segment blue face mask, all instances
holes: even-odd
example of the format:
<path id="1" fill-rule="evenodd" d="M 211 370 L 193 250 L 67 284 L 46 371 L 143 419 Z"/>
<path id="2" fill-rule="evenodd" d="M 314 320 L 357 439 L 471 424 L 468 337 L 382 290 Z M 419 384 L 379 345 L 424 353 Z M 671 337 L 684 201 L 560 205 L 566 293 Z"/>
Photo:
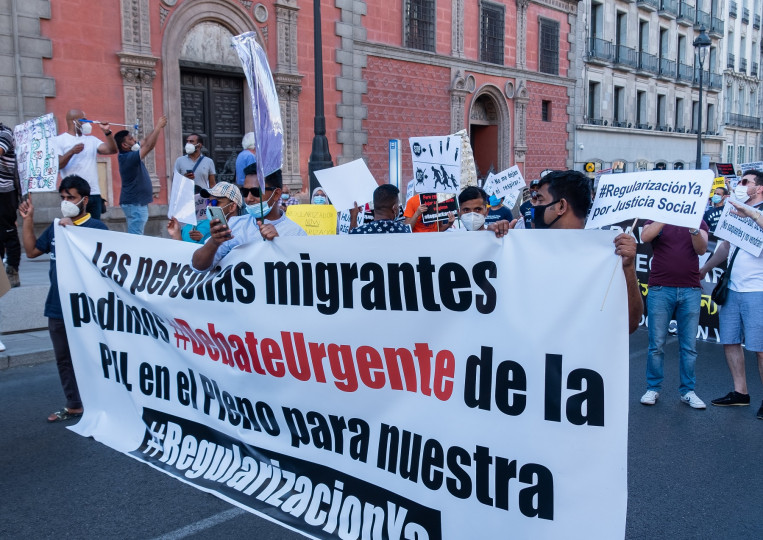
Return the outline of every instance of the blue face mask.
<path id="1" fill-rule="evenodd" d="M 326 197 L 318 195 L 313 198 L 313 204 L 325 204 L 328 202 L 327 201 Z"/>
<path id="2" fill-rule="evenodd" d="M 257 219 L 263 218 L 271 212 L 272 208 L 269 203 L 272 198 L 272 195 L 266 203 L 256 203 L 252 205 L 246 205 L 246 211 L 253 217 Z"/>
<path id="3" fill-rule="evenodd" d="M 492 206 L 497 206 L 501 203 L 501 199 L 496 197 L 495 195 L 491 195 L 489 198 L 489 204 Z"/>
<path id="4" fill-rule="evenodd" d="M 717 195 L 713 195 L 711 200 L 713 204 L 718 204 L 721 202 L 722 198 L 722 196 L 715 194 Z"/>

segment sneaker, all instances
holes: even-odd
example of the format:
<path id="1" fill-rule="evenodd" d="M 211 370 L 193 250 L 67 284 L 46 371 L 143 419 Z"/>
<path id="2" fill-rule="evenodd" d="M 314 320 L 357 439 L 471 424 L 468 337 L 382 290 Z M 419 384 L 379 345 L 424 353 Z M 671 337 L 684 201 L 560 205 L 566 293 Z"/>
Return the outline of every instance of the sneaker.
<path id="1" fill-rule="evenodd" d="M 763 420 L 763 401 L 757 413 L 757 418 Z"/>
<path id="2" fill-rule="evenodd" d="M 711 403 L 716 406 L 749 406 L 750 402 L 750 398 L 749 394 L 742 394 L 735 391 L 731 391 L 726 396 L 712 400 Z"/>
<path id="3" fill-rule="evenodd" d="M 695 409 L 706 409 L 706 404 L 696 395 L 694 391 L 689 391 L 680 398 L 682 402 L 686 404 Z"/>
<path id="4" fill-rule="evenodd" d="M 6 273 L 10 283 L 11 288 L 20 287 L 20 280 L 19 276 L 18 269 L 10 266 L 6 266 Z"/>
<path id="5" fill-rule="evenodd" d="M 659 397 L 660 393 L 652 390 L 647 390 L 645 394 L 641 397 L 640 402 L 645 405 L 654 405 Z"/>

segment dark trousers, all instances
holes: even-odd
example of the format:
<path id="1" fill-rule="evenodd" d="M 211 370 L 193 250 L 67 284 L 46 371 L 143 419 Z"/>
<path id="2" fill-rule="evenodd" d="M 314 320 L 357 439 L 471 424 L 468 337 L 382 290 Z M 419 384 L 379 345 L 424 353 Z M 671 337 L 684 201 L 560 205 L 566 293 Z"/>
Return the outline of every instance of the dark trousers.
<path id="1" fill-rule="evenodd" d="M 18 269 L 20 261 L 21 251 L 21 247 L 16 224 L 18 203 L 18 196 L 16 191 L 10 192 L 0 192 L 0 258 L 7 257 L 7 264 L 13 268 Z"/>
<path id="2" fill-rule="evenodd" d="M 65 326 L 64 320 L 60 319 L 48 318 L 49 333 L 52 341 L 58 370 L 62 386 L 66 399 L 66 408 L 71 410 L 82 408 L 82 404 L 73 367 Z"/>
<path id="3" fill-rule="evenodd" d="M 92 195 L 89 197 L 89 201 L 86 207 L 86 211 L 91 214 L 91 217 L 100 220 L 101 216 L 102 204 L 101 195 Z"/>

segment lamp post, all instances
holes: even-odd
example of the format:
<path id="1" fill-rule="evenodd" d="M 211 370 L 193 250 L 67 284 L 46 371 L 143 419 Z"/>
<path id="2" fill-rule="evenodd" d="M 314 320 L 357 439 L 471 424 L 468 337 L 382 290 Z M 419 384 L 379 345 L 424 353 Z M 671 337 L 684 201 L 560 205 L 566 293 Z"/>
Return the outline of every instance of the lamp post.
<path id="1" fill-rule="evenodd" d="M 329 151 L 324 113 L 322 54 L 322 46 L 320 0 L 313 0 L 314 8 L 314 56 L 315 92 L 314 137 L 312 143 L 312 150 L 308 164 L 310 192 L 320 185 L 315 176 L 315 171 L 333 167 L 333 162 Z"/>
<path id="2" fill-rule="evenodd" d="M 701 168 L 702 146 L 701 140 L 702 132 L 703 88 L 703 71 L 704 61 L 706 57 L 707 51 L 711 44 L 711 39 L 707 36 L 705 28 L 703 24 L 700 29 L 700 33 L 693 42 L 699 62 L 699 91 L 698 114 L 697 143 L 697 152 L 695 169 Z"/>

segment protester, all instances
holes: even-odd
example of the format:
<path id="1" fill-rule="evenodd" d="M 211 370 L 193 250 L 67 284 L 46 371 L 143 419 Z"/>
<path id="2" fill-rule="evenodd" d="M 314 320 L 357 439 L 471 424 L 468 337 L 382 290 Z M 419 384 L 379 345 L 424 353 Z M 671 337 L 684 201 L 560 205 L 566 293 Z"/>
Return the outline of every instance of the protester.
<path id="1" fill-rule="evenodd" d="M 466 231 L 482 231 L 489 230 L 494 232 L 498 238 L 503 236 L 508 232 L 510 224 L 509 220 L 494 221 L 493 223 L 487 223 L 488 208 L 487 207 L 489 197 L 483 189 L 475 186 L 468 186 L 461 191 L 458 198 L 460 221 Z"/>
<path id="2" fill-rule="evenodd" d="M 664 347 L 673 313 L 677 324 L 679 346 L 680 400 L 695 409 L 705 409 L 706 405 L 695 393 L 696 334 L 699 323 L 702 291 L 699 274 L 699 257 L 706 252 L 708 240 L 708 226 L 703 220 L 699 229 L 691 229 L 657 222 L 647 221 L 641 233 L 641 241 L 652 243 L 653 255 L 649 277 L 647 301 L 647 322 L 649 337 L 649 345 L 646 372 L 647 390 L 639 402 L 645 405 L 654 405 L 659 397 L 663 379 Z"/>
<path id="3" fill-rule="evenodd" d="M 527 192 L 527 198 L 520 207 L 520 215 L 522 216 L 524 228 L 532 228 L 532 208 L 535 204 L 537 199 L 537 191 L 539 186 L 540 180 L 536 179 L 531 181 Z"/>
<path id="4" fill-rule="evenodd" d="M 153 193 L 151 180 L 143 160 L 154 148 L 160 133 L 167 123 L 166 117 L 162 116 L 157 123 L 153 131 L 140 144 L 126 129 L 119 132 L 114 136 L 119 152 L 118 160 L 121 179 L 120 205 L 126 218 L 128 233 L 142 235 L 148 218 L 148 209 L 147 205 L 153 201 Z"/>
<path id="5" fill-rule="evenodd" d="M 540 229 L 584 229 L 586 217 L 592 202 L 590 195 L 590 180 L 579 171 L 551 171 L 536 182 L 537 189 L 534 204 L 530 211 L 533 228 Z M 628 305 L 629 332 L 632 333 L 638 328 L 644 308 L 635 268 L 635 261 L 637 246 L 634 236 L 622 232 L 614 240 L 616 254 L 622 257 L 622 266 L 626 282 Z M 511 226 L 516 227 L 516 218 Z"/>
<path id="6" fill-rule="evenodd" d="M 240 210 L 243 205 L 243 198 L 238 187 L 227 182 L 218 182 L 211 189 L 202 191 L 201 196 L 211 201 L 210 206 L 217 206 L 222 208 L 227 221 L 240 214 Z M 196 225 L 187 224 L 181 227 L 177 219 L 173 217 L 168 223 L 168 231 L 171 238 L 188 242 L 202 244 L 210 237 L 210 219 L 199 220 Z"/>
<path id="7" fill-rule="evenodd" d="M 706 222 L 709 228 L 709 233 L 714 234 L 718 222 L 723 211 L 724 204 L 729 192 L 725 187 L 719 187 L 714 190 L 714 193 L 711 199 L 711 206 L 706 211 L 703 218 L 704 222 Z"/>
<path id="8" fill-rule="evenodd" d="M 20 286 L 19 270 L 21 247 L 16 222 L 21 190 L 18 178 L 15 151 L 15 142 L 12 130 L 0 122 L 0 258 L 6 258 L 6 265 L 5 270 L 12 288 Z M 0 350 L 5 350 L 5 346 L 0 342 Z"/>
<path id="9" fill-rule="evenodd" d="M 55 250 L 55 235 L 54 224 L 50 225 L 39 238 L 35 238 L 34 229 L 34 208 L 30 194 L 29 198 L 20 204 L 19 211 L 23 220 L 23 242 L 27 258 L 35 258 L 50 252 L 50 268 L 49 272 L 50 286 L 45 305 L 44 314 L 48 319 L 48 327 L 55 354 L 59 375 L 66 399 L 66 403 L 64 407 L 48 416 L 48 422 L 62 421 L 80 417 L 83 411 L 67 338 L 62 307 L 59 296 Z M 98 229 L 107 229 L 105 224 L 91 216 L 86 210 L 90 192 L 89 182 L 78 176 L 72 175 L 64 178 L 59 187 L 61 199 L 61 211 L 65 218 L 59 221 L 60 226 L 72 225 Z"/>
<path id="10" fill-rule="evenodd" d="M 504 201 L 504 197 L 499 198 L 495 195 L 490 195 L 488 201 L 489 205 L 489 209 L 485 219 L 486 223 L 489 224 L 504 220 L 510 222 L 514 219 L 511 210 L 503 205 Z"/>
<path id="11" fill-rule="evenodd" d="M 175 163 L 174 169 L 180 174 L 194 181 L 196 193 L 204 189 L 208 189 L 214 186 L 216 173 L 214 162 L 211 158 L 202 155 L 203 140 L 201 136 L 195 133 L 187 135 L 184 149 L 185 155 L 178 157 Z"/>
<path id="12" fill-rule="evenodd" d="M 272 240 L 279 236 L 306 236 L 306 232 L 296 223 L 288 218 L 280 207 L 282 187 L 282 175 L 280 169 L 265 177 L 265 187 L 264 194 L 260 193 L 257 177 L 253 170 L 255 165 L 251 165 L 246 168 L 245 184 L 241 191 L 245 199 L 248 214 L 230 219 L 227 226 L 222 224 L 216 218 L 211 221 L 211 235 L 208 241 L 194 253 L 192 260 L 193 267 L 200 272 L 216 266 L 224 256 L 237 246 L 264 239 Z"/>
<path id="13" fill-rule="evenodd" d="M 396 220 L 400 209 L 399 190 L 396 186 L 389 184 L 383 184 L 375 189 L 373 194 L 374 214 L 374 220 L 361 226 L 350 229 L 349 234 L 369 234 L 392 233 L 411 233 L 411 227 Z M 356 204 L 352 212 L 357 216 L 359 209 Z"/>
<path id="14" fill-rule="evenodd" d="M 414 195 L 407 202 L 404 213 L 405 223 L 412 226 L 413 233 L 436 232 L 443 232 L 452 227 L 455 221 L 455 216 L 451 213 L 448 214 L 447 224 L 443 225 L 439 220 L 429 224 L 425 224 L 422 217 L 428 210 L 428 206 L 420 204 L 420 196 Z"/>
<path id="15" fill-rule="evenodd" d="M 300 200 L 291 195 L 291 189 L 288 185 L 283 188 L 283 192 L 281 196 L 282 202 L 282 206 L 287 207 L 294 205 L 300 204 Z"/>
<path id="16" fill-rule="evenodd" d="M 56 137 L 55 144 L 58 154 L 60 178 L 72 175 L 77 175 L 83 178 L 90 184 L 91 193 L 87 210 L 95 219 L 100 219 L 103 205 L 103 201 L 101 197 L 96 155 L 109 155 L 117 153 L 117 144 L 108 123 L 98 125 L 106 138 L 105 143 L 90 134 L 92 130 L 93 123 L 80 121 L 86 116 L 82 110 L 72 109 L 67 112 L 66 117 L 67 130 Z"/>
<path id="17" fill-rule="evenodd" d="M 329 198 L 327 196 L 325 192 L 321 187 L 318 187 L 313 190 L 311 198 L 311 204 L 330 204 Z"/>
<path id="18" fill-rule="evenodd" d="M 245 174 L 244 169 L 248 166 L 256 163 L 256 148 L 254 132 L 247 132 L 242 139 L 242 144 L 243 150 L 238 155 L 235 162 L 236 176 L 236 184 L 243 187 L 246 174 Z"/>
<path id="19" fill-rule="evenodd" d="M 756 353 L 760 377 L 763 382 L 763 312 L 760 307 L 763 303 L 763 253 L 756 257 L 739 248 L 735 248 L 729 257 L 731 251 L 729 241 L 721 241 L 714 253 L 700 270 L 700 278 L 726 258 L 731 266 L 728 296 L 725 303 L 720 308 L 719 320 L 720 341 L 724 346 L 725 357 L 732 376 L 734 389 L 725 396 L 711 401 L 715 406 L 749 406 L 750 402 L 746 378 L 744 352 L 742 348 L 743 340 L 746 349 Z M 739 214 L 753 219 L 757 225 L 763 227 L 763 216 L 761 212 L 763 205 L 763 171 L 749 170 L 744 173 L 735 190 L 734 197 L 730 202 Z M 757 413 L 757 418 L 763 419 L 763 402 Z M 753 210 L 741 205 L 742 201 Z"/>

